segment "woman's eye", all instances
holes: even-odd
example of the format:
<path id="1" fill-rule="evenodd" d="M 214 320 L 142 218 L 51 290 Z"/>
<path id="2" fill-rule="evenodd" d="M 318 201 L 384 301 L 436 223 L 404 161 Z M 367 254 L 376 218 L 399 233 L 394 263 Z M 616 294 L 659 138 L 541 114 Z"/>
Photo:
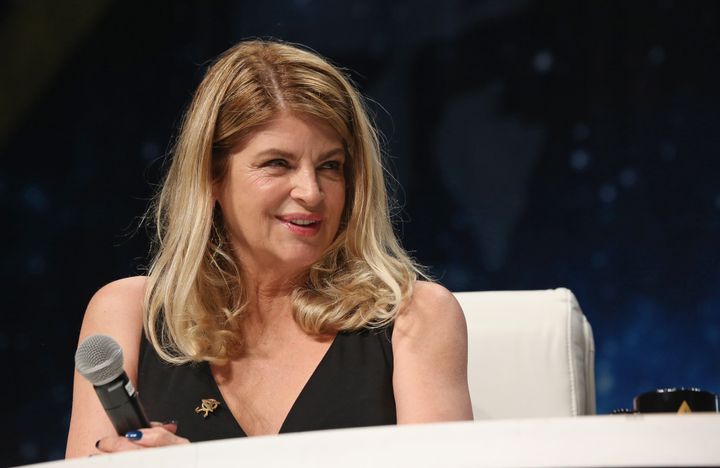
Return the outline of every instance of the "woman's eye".
<path id="1" fill-rule="evenodd" d="M 328 161 L 324 163 L 321 166 L 322 169 L 336 170 L 340 170 L 342 167 L 342 163 L 339 161 Z"/>
<path id="2" fill-rule="evenodd" d="M 281 167 L 285 168 L 289 166 L 287 161 L 282 159 L 272 159 L 274 160 L 267 161 L 264 165 L 267 167 Z"/>

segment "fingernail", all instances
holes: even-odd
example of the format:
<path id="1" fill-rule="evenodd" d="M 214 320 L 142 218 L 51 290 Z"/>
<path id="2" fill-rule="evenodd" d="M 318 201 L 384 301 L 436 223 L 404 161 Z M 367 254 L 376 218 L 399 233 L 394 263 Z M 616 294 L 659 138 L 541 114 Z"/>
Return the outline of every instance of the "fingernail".
<path id="1" fill-rule="evenodd" d="M 143 433 L 140 431 L 130 431 L 125 434 L 125 437 L 131 440 L 138 440 L 142 439 Z"/>
<path id="2" fill-rule="evenodd" d="M 174 419 L 169 419 L 171 420 L 164 421 L 163 424 L 165 424 L 178 425 L 178 421 Z"/>
<path id="3" fill-rule="evenodd" d="M 98 448 L 99 449 L 100 440 L 97 440 L 95 444 L 95 448 Z"/>

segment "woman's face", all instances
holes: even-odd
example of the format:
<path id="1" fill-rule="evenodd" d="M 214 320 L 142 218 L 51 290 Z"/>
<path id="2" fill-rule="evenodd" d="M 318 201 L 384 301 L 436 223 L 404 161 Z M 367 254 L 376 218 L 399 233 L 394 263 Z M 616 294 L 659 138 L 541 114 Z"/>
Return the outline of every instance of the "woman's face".
<path id="1" fill-rule="evenodd" d="M 230 236 L 234 250 L 244 269 L 252 273 L 290 272 L 297 273 L 313 264 L 336 237 L 345 202 L 345 181 L 343 167 L 346 155 L 341 138 L 330 126 L 313 117 L 293 114 L 283 114 L 252 133 L 230 152 L 226 176 L 215 188 L 215 195 L 221 207 L 226 229 Z"/>

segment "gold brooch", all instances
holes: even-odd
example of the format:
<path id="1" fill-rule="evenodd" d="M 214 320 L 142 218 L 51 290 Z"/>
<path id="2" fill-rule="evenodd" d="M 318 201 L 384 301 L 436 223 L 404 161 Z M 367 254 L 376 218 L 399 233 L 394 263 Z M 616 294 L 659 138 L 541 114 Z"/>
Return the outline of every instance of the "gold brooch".
<path id="1" fill-rule="evenodd" d="M 214 399 L 201 399 L 201 405 L 195 408 L 195 412 L 199 414 L 200 413 L 204 412 L 203 418 L 207 418 L 208 414 L 214 412 L 215 408 L 216 410 L 220 404 L 220 402 Z"/>

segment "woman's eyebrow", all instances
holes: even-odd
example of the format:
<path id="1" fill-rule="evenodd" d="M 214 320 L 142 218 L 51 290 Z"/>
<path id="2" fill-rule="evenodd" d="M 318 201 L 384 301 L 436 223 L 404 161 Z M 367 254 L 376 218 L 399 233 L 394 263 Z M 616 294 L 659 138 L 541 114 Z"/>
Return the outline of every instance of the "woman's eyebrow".
<path id="1" fill-rule="evenodd" d="M 275 148 L 269 148 L 259 152 L 255 154 L 256 157 L 269 156 L 278 156 L 293 159 L 296 157 L 293 153 L 283 150 Z"/>
<path id="2" fill-rule="evenodd" d="M 270 148 L 257 152 L 254 157 L 272 156 L 276 156 L 291 159 L 295 159 L 296 157 L 294 153 L 279 149 L 275 148 Z M 346 152 L 344 148 L 340 147 L 337 147 L 322 153 L 319 155 L 318 159 L 322 160 L 330 158 L 339 155 L 345 156 Z"/>

